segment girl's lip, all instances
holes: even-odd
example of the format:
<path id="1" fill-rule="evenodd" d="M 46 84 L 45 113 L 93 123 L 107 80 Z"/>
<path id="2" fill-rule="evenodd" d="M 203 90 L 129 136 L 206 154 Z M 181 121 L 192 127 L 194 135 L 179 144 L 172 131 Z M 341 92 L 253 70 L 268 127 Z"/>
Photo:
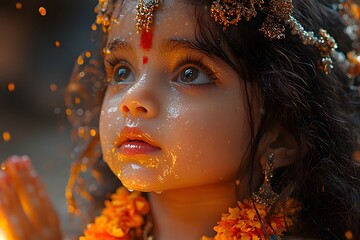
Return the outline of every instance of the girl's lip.
<path id="1" fill-rule="evenodd" d="M 116 144 L 120 154 L 132 156 L 133 155 L 141 155 L 150 154 L 155 152 L 161 150 L 152 138 L 148 133 L 144 133 L 140 128 L 136 127 L 129 127 L 125 126 L 122 130 L 120 134 L 120 139 L 118 140 L 118 144 Z"/>
<path id="2" fill-rule="evenodd" d="M 129 141 L 122 144 L 119 148 L 119 153 L 122 155 L 128 156 L 141 155 L 147 155 L 162 150 L 158 147 L 156 147 L 146 142 L 142 141 L 134 140 L 136 141 Z"/>

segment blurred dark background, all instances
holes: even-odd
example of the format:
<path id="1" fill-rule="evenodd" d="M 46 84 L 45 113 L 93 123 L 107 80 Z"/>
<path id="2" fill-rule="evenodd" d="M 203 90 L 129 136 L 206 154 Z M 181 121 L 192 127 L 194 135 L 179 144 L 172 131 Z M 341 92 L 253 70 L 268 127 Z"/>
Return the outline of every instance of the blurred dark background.
<path id="1" fill-rule="evenodd" d="M 2 0 L 0 4 L 0 161 L 4 160 L 9 156 L 15 154 L 20 155 L 27 154 L 33 159 L 33 164 L 46 184 L 51 197 L 62 219 L 62 227 L 69 235 L 65 238 L 69 240 L 72 231 L 66 209 L 64 190 L 69 173 L 71 161 L 70 155 L 72 146 L 70 135 L 70 125 L 66 118 L 64 103 L 64 91 L 72 71 L 72 67 L 80 53 L 94 47 L 91 42 L 94 32 L 90 29 L 96 17 L 93 11 L 97 0 L 44 0 L 40 1 L 26 0 L 21 1 L 9 0 Z M 42 7 L 46 9 L 46 14 L 38 9 Z"/>

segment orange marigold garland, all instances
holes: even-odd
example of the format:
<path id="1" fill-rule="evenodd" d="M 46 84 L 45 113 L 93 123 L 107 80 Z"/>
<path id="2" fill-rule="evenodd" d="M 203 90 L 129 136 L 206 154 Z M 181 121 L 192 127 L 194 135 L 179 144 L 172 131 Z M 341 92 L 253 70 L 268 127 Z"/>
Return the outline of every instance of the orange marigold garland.
<path id="1" fill-rule="evenodd" d="M 242 239 L 246 240 L 277 239 L 281 239 L 282 234 L 290 227 L 293 225 L 293 219 L 287 216 L 293 216 L 299 211 L 298 205 L 293 199 L 289 199 L 286 203 L 285 210 L 286 208 L 286 216 L 283 211 L 279 210 L 271 214 L 270 218 L 266 221 L 269 210 L 265 205 L 254 203 L 248 200 L 244 200 L 243 202 L 238 202 L 238 207 L 234 208 L 229 208 L 229 213 L 223 214 L 221 219 L 213 229 L 218 233 L 214 238 L 204 237 L 201 240 L 227 240 Z"/>
<path id="2" fill-rule="evenodd" d="M 293 199 L 287 200 L 283 208 L 277 208 L 274 213 L 269 213 L 269 208 L 262 204 L 254 203 L 247 199 L 238 203 L 238 207 L 233 208 L 229 208 L 229 213 L 223 214 L 221 219 L 214 228 L 218 235 L 213 238 L 203 236 L 200 240 L 234 240 L 238 239 L 247 240 L 257 240 L 268 239 L 273 240 L 280 239 L 284 232 L 293 225 L 293 218 L 299 210 L 299 204 Z M 95 219 L 95 223 L 89 224 L 82 237 L 78 240 L 129 240 L 144 239 L 144 235 L 150 234 L 145 231 L 146 220 L 150 215 L 150 206 L 146 199 L 142 197 L 140 192 L 134 192 L 130 193 L 126 188 L 120 187 L 115 193 L 111 195 L 111 200 L 105 201 L 105 207 L 100 216 Z M 269 218 L 266 217 L 271 214 Z"/>
<path id="3" fill-rule="evenodd" d="M 140 192 L 134 192 L 130 193 L 124 187 L 120 187 L 115 193 L 111 195 L 111 201 L 109 200 L 105 201 L 105 207 L 102 211 L 101 215 L 96 218 L 94 223 L 88 224 L 87 228 L 84 232 L 84 236 L 80 237 L 80 240 L 96 240 L 100 239 L 105 240 L 125 240 L 142 239 L 146 215 L 148 215 L 150 211 L 150 206 L 146 199 L 142 197 Z"/>

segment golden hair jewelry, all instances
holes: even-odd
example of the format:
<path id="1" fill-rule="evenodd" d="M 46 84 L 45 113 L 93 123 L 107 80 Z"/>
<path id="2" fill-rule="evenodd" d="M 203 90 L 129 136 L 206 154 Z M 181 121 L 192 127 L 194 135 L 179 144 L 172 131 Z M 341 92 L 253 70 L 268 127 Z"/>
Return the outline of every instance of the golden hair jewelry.
<path id="1" fill-rule="evenodd" d="M 261 6 L 264 2 L 263 0 L 246 0 L 242 1 L 224 0 L 216 0 L 212 3 L 211 12 L 211 16 L 214 17 L 215 21 L 222 25 L 225 31 L 225 28 L 231 25 L 237 25 L 243 16 L 248 22 L 252 17 L 255 17 L 257 13 L 255 7 L 255 5 Z"/>
<path id="2" fill-rule="evenodd" d="M 324 29 L 320 29 L 319 33 L 319 37 L 316 37 L 312 31 L 305 31 L 301 24 L 292 16 L 293 10 L 292 0 L 270 0 L 268 6 L 263 6 L 265 5 L 263 0 L 214 0 L 211 7 L 211 17 L 222 26 L 223 26 L 224 30 L 231 25 L 236 25 L 241 19 L 242 16 L 248 21 L 257 15 L 257 11 L 262 11 L 268 14 L 265 21 L 259 30 L 263 35 L 271 40 L 274 39 L 281 39 L 285 38 L 285 25 L 290 26 L 292 34 L 298 36 L 302 40 L 303 44 L 315 46 L 319 51 L 322 59 L 319 62 L 319 69 L 326 74 L 329 74 L 333 66 L 331 55 L 337 47 L 335 40 Z"/>
<path id="3" fill-rule="evenodd" d="M 138 4 L 136 8 L 137 13 L 135 18 L 136 22 L 136 28 L 137 32 L 139 32 L 144 30 L 147 32 L 149 32 L 151 28 L 154 21 L 154 13 L 155 9 L 159 6 L 159 0 L 139 0 Z"/>
<path id="4" fill-rule="evenodd" d="M 336 51 L 337 45 L 333 37 L 329 35 L 325 29 L 320 29 L 317 36 L 311 31 L 306 31 L 300 23 L 292 16 L 293 12 L 293 5 L 292 0 L 269 0 L 268 4 L 264 4 L 264 0 L 213 0 L 211 7 L 210 16 L 225 29 L 233 25 L 237 25 L 242 18 L 248 21 L 257 16 L 258 11 L 262 11 L 268 15 L 259 30 L 265 37 L 271 40 L 282 39 L 286 37 L 284 33 L 287 25 L 290 29 L 292 34 L 300 38 L 304 45 L 309 45 L 317 48 L 321 57 L 318 64 L 320 71 L 326 74 L 330 73 L 333 66 L 333 59 L 335 59 L 341 67 L 351 65 L 347 71 L 349 75 L 360 75 L 360 64 L 358 60 L 354 61 L 354 51 L 345 56 L 343 53 Z M 135 19 L 137 32 L 144 31 L 149 32 L 154 22 L 154 12 L 159 6 L 161 0 L 139 0 L 136 7 L 136 15 Z M 339 12 L 348 26 L 345 30 L 349 37 L 356 36 L 357 44 L 359 37 L 359 30 L 348 33 L 352 29 L 356 29 L 350 25 L 356 25 L 357 29 L 359 24 L 360 8 L 350 0 L 341 0 L 339 6 Z M 117 20 L 111 17 L 114 8 L 112 0 L 99 0 L 98 4 L 94 11 L 97 13 L 96 23 L 101 25 L 104 32 L 108 31 L 110 27 L 110 23 Z M 359 50 L 359 43 L 356 48 L 356 56 L 358 56 Z"/>

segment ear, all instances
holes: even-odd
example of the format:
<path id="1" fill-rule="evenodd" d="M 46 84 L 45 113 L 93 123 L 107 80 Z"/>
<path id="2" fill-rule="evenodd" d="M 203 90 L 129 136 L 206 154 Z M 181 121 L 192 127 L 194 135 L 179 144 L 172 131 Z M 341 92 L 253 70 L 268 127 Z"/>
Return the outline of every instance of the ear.
<path id="1" fill-rule="evenodd" d="M 282 126 L 277 126 L 267 133 L 262 140 L 260 144 L 260 165 L 264 168 L 267 155 L 273 152 L 274 156 L 274 169 L 284 167 L 291 165 L 294 161 L 297 156 L 298 158 L 300 153 L 299 149 L 298 144 L 294 136 Z"/>

